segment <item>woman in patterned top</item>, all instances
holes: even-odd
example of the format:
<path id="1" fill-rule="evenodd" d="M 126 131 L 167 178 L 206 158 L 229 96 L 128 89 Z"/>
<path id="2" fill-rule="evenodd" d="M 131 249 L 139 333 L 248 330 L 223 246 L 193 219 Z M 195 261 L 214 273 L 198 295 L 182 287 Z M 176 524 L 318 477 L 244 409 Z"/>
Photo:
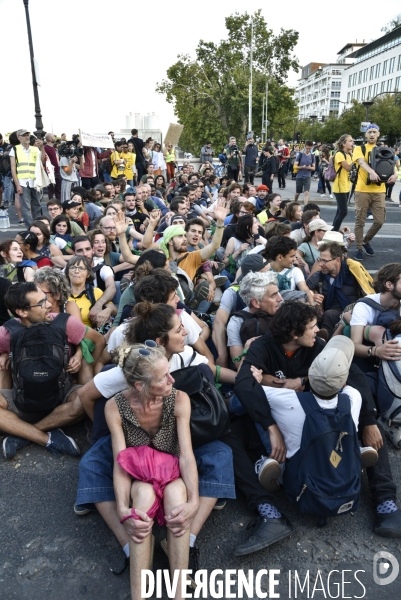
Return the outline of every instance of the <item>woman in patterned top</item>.
<path id="1" fill-rule="evenodd" d="M 114 459 L 114 484 L 118 516 L 130 538 L 130 575 L 132 600 L 141 600 L 141 570 L 150 568 L 152 549 L 152 537 L 153 517 L 157 516 L 161 524 L 159 507 L 155 508 L 158 498 L 153 485 L 141 480 L 135 479 L 120 465 L 127 464 L 127 460 L 135 461 L 135 450 L 148 451 L 145 455 L 153 450 L 172 455 L 170 463 L 178 462 L 180 476 L 166 484 L 163 491 L 164 520 L 167 527 L 168 553 L 171 572 L 178 568 L 180 575 L 175 598 L 181 598 L 181 569 L 188 569 L 190 525 L 199 507 L 197 468 L 192 448 L 189 422 L 191 410 L 189 397 L 184 393 L 173 388 L 174 379 L 169 372 L 169 366 L 164 349 L 149 341 L 144 344 L 121 346 L 119 354 L 119 363 L 127 383 L 127 389 L 111 398 L 106 404 L 105 415 L 111 434 Z M 133 463 L 134 470 L 144 466 Z"/>

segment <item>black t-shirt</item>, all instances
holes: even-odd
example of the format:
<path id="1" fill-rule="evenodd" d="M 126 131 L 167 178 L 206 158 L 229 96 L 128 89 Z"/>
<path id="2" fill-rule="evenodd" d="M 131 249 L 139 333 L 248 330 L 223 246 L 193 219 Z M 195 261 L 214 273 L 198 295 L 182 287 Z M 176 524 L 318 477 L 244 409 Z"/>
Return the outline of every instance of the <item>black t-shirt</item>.
<path id="1" fill-rule="evenodd" d="M 141 138 L 133 137 L 129 139 L 129 143 L 133 143 L 135 149 L 136 159 L 135 163 L 137 164 L 142 162 L 143 156 L 142 150 L 144 146 L 144 142 Z"/>

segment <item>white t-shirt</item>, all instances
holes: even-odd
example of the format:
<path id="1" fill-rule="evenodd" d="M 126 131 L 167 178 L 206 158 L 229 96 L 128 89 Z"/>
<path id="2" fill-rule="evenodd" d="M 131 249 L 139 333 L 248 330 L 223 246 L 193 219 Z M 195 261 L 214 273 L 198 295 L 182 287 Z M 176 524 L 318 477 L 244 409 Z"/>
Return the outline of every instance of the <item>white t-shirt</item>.
<path id="1" fill-rule="evenodd" d="M 272 415 L 284 438 L 287 450 L 287 458 L 291 458 L 299 449 L 301 443 L 303 427 L 305 419 L 305 413 L 299 401 L 295 391 L 288 389 L 277 389 L 266 386 L 262 386 L 269 403 Z M 350 397 L 351 407 L 351 415 L 357 430 L 362 401 L 361 395 L 357 390 L 350 386 L 345 386 L 342 391 Z M 338 396 L 330 400 L 322 400 L 315 396 L 320 407 L 330 409 L 337 408 Z"/>
<path id="2" fill-rule="evenodd" d="M 292 230 L 290 234 L 290 238 L 296 241 L 298 247 L 301 243 L 302 243 L 306 236 L 306 234 L 304 228 L 299 228 L 301 229 L 296 229 Z"/>
<path id="3" fill-rule="evenodd" d="M 192 345 L 196 343 L 202 330 L 201 328 L 185 310 L 182 310 L 179 315 L 182 323 L 187 332 L 187 335 L 185 341 L 187 345 Z M 112 333 L 107 343 L 107 349 L 110 354 L 123 343 L 125 339 L 125 334 L 130 324 L 129 322 L 127 323 L 123 323 L 116 328 Z"/>
<path id="4" fill-rule="evenodd" d="M 96 176 L 96 158 L 93 150 L 91 150 L 92 162 L 93 168 L 92 177 L 95 178 Z"/>
<path id="5" fill-rule="evenodd" d="M 98 275 L 105 282 L 107 278 L 111 276 L 114 280 L 114 273 L 111 267 L 104 265 L 100 270 L 95 273 L 95 277 L 94 284 L 95 287 L 99 287 L 98 282 Z"/>
<path id="6" fill-rule="evenodd" d="M 353 308 L 350 326 L 358 325 L 362 325 L 364 326 L 369 324 L 372 325 L 375 321 L 375 319 L 379 316 L 380 312 L 371 307 L 364 303 L 358 302 Z M 370 294 L 365 297 L 371 299 L 381 305 L 380 299 L 381 293 L 377 294 Z"/>
<path id="7" fill-rule="evenodd" d="M 291 279 L 291 291 L 294 291 L 296 289 L 299 282 L 305 281 L 304 275 L 303 274 L 301 270 L 297 267 L 293 267 L 290 271 L 287 269 L 283 269 L 279 274 L 283 275 L 286 274 L 287 278 Z"/>
<path id="8" fill-rule="evenodd" d="M 118 366 L 116 367 L 100 373 L 94 377 L 93 382 L 100 395 L 106 398 L 112 398 L 115 394 L 128 388 L 128 385 L 126 381 L 121 368 Z M 183 360 L 183 366 L 194 366 L 200 364 L 207 364 L 208 362 L 207 358 L 197 353 L 195 353 L 194 361 L 191 361 L 194 351 L 190 346 L 186 346 L 181 354 L 174 354 L 169 361 L 170 366 L 169 371 L 172 372 L 182 368 L 181 362 L 179 357 L 181 356 Z"/>

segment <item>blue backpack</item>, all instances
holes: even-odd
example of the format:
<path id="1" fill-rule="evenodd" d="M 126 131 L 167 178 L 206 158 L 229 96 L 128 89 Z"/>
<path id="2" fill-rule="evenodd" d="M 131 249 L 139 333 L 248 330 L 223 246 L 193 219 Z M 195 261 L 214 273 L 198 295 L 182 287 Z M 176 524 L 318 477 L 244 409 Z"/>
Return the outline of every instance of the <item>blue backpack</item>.
<path id="1" fill-rule="evenodd" d="M 220 161 L 223 165 L 226 164 L 228 159 L 227 158 L 226 154 L 222 153 L 221 152 L 218 156 L 218 157 Z"/>
<path id="2" fill-rule="evenodd" d="M 350 398 L 344 393 L 339 393 L 337 409 L 322 409 L 311 392 L 296 394 L 305 413 L 305 418 L 300 449 L 286 464 L 283 478 L 285 491 L 290 501 L 298 506 L 300 512 L 326 518 L 345 514 L 356 509 L 359 502 L 361 479 L 361 459 L 356 429 L 351 414 Z"/>
<path id="3" fill-rule="evenodd" d="M 288 290 L 291 290 L 292 281 L 291 277 L 288 277 L 288 274 L 291 273 L 293 267 L 291 267 L 284 273 L 283 274 L 277 273 L 278 287 L 280 292 Z"/>
<path id="4" fill-rule="evenodd" d="M 400 318 L 400 310 L 390 310 L 385 308 L 371 298 L 365 297 L 358 300 L 357 302 L 366 304 L 379 312 L 379 315 L 376 317 L 375 322 L 369 325 L 379 325 L 388 328 L 393 321 Z"/>

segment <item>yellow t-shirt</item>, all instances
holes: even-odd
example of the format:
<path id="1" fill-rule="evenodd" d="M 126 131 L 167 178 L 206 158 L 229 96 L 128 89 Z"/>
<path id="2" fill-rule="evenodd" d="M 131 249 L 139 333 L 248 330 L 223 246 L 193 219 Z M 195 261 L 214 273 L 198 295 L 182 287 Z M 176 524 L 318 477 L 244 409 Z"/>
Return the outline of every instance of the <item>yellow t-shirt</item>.
<path id="1" fill-rule="evenodd" d="M 178 266 L 186 272 L 192 281 L 194 279 L 197 269 L 201 266 L 204 261 L 202 261 L 201 254 L 200 250 L 197 251 L 189 252 L 185 258 L 181 261 L 180 261 Z"/>
<path id="2" fill-rule="evenodd" d="M 131 181 L 133 178 L 133 173 L 132 168 L 135 163 L 136 157 L 136 155 L 132 153 L 128 152 L 126 153 L 122 153 L 121 152 L 120 157 L 126 160 L 125 169 L 123 173 L 127 178 L 128 181 Z"/>
<path id="3" fill-rule="evenodd" d="M 119 170 L 119 165 L 117 165 L 115 161 L 117 161 L 123 158 L 123 154 L 116 151 L 115 151 L 110 155 L 110 159 L 112 166 L 111 176 L 114 180 L 115 179 L 119 176 L 117 175 L 123 175 L 125 172 L 125 170 Z"/>
<path id="4" fill-rule="evenodd" d="M 367 186 L 368 174 L 361 166 L 359 169 L 358 177 L 355 189 L 356 192 L 379 193 L 383 193 L 386 191 L 385 182 L 378 186 L 375 182 Z M 365 156 L 363 155 L 361 146 L 356 147 L 353 153 L 352 160 L 356 163 L 359 158 L 364 158 L 367 163 L 369 154 L 376 145 L 369 144 L 365 144 Z"/>
<path id="5" fill-rule="evenodd" d="M 348 193 L 351 187 L 351 183 L 349 179 L 349 172 L 345 169 L 341 167 L 341 163 L 345 160 L 350 166 L 352 163 L 352 159 L 351 155 L 346 153 L 345 158 L 342 151 L 338 151 L 335 155 L 334 162 L 335 171 L 338 173 L 339 169 L 341 168 L 340 174 L 336 178 L 333 183 L 333 193 Z"/>
<path id="6" fill-rule="evenodd" d="M 89 318 L 89 314 L 91 306 L 91 303 L 88 297 L 85 294 L 79 298 L 74 298 L 71 296 L 67 299 L 76 303 L 80 310 L 83 324 L 89 327 L 93 327 L 92 323 Z M 95 287 L 94 290 L 94 294 L 96 301 L 102 296 L 103 292 L 99 288 Z"/>

